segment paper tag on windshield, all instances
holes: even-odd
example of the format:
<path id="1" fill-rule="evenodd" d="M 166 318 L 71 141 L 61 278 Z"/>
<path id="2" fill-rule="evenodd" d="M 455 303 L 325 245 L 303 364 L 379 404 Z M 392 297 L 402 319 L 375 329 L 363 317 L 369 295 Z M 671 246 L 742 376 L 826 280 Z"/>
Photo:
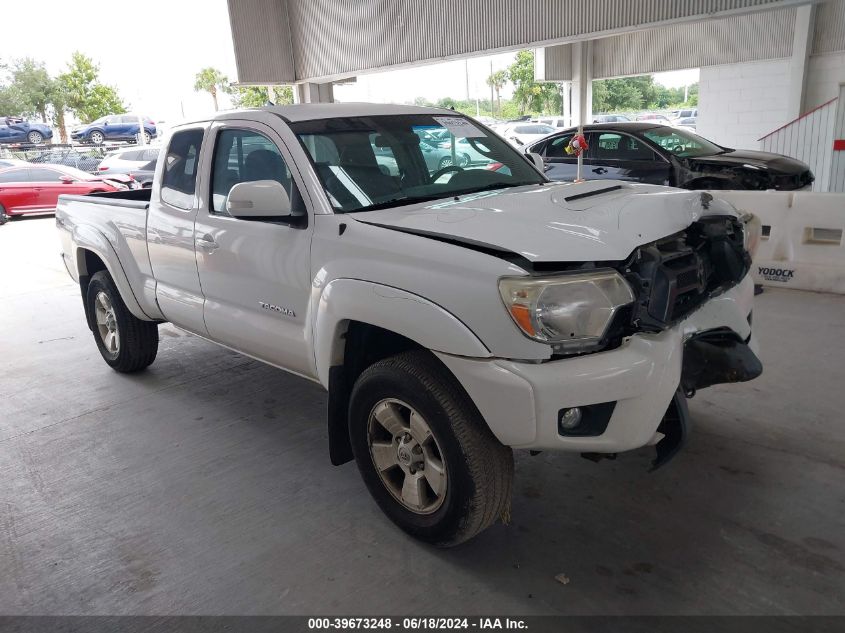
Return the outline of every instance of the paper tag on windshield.
<path id="1" fill-rule="evenodd" d="M 431 117 L 457 138 L 466 138 L 485 137 L 486 135 L 483 131 L 474 126 L 468 119 L 461 117 L 439 116 Z"/>

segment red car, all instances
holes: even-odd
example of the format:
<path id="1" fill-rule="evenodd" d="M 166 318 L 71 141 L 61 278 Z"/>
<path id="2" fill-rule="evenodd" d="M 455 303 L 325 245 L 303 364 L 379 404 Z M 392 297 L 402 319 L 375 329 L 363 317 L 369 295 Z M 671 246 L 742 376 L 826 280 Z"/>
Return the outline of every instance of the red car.
<path id="1" fill-rule="evenodd" d="M 20 215 L 54 213 L 59 194 L 85 194 L 99 192 L 111 192 L 129 188 L 134 184 L 133 179 L 125 175 L 117 174 L 106 177 L 92 175 L 74 168 L 60 165 L 46 165 L 28 164 L 4 168 L 0 168 L 0 225 L 11 217 Z"/>

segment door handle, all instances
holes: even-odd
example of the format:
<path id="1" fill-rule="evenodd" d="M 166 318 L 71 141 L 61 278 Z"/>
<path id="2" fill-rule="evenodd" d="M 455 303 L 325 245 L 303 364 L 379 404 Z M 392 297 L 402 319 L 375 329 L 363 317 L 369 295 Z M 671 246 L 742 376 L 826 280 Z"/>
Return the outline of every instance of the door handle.
<path id="1" fill-rule="evenodd" d="M 218 248 L 219 248 L 219 244 L 215 241 L 211 235 L 207 234 L 202 236 L 195 239 L 196 246 L 208 252 L 211 252 Z"/>
<path id="2" fill-rule="evenodd" d="M 608 169 L 607 169 L 603 167 L 597 167 L 592 170 L 594 173 L 599 174 L 604 174 L 608 172 Z"/>

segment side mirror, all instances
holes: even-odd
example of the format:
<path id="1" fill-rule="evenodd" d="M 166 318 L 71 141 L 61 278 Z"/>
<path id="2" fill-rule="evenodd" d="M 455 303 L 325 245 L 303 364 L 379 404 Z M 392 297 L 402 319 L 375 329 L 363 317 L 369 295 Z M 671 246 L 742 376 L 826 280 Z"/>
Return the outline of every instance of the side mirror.
<path id="1" fill-rule="evenodd" d="M 287 192 L 281 184 L 274 180 L 262 180 L 238 183 L 231 188 L 226 203 L 226 210 L 234 217 L 247 219 L 252 218 L 282 218 L 291 216 L 291 203 Z"/>
<path id="2" fill-rule="evenodd" d="M 70 184 L 74 182 L 74 180 L 71 176 L 67 175 L 63 175 L 60 177 L 60 181 L 64 184 Z"/>
<path id="3" fill-rule="evenodd" d="M 534 152 L 528 152 L 527 156 L 534 166 L 540 173 L 544 173 L 545 169 L 545 164 L 542 156 Z"/>

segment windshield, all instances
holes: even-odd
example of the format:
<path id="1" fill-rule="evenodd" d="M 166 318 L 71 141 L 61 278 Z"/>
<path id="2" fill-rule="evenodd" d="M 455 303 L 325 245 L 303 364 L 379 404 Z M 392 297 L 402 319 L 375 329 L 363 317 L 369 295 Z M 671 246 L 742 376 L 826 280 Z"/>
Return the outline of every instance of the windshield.
<path id="1" fill-rule="evenodd" d="M 487 132 L 469 119 L 459 115 L 440 115 L 415 114 L 338 118 L 292 123 L 291 127 L 304 146 L 333 207 L 337 212 L 351 212 L 412 203 L 494 189 L 547 182 L 521 155 L 500 138 Z"/>
<path id="2" fill-rule="evenodd" d="M 643 134 L 650 140 L 678 157 L 697 157 L 716 154 L 724 152 L 723 148 L 691 132 L 667 126 L 663 126 L 647 130 Z"/>

